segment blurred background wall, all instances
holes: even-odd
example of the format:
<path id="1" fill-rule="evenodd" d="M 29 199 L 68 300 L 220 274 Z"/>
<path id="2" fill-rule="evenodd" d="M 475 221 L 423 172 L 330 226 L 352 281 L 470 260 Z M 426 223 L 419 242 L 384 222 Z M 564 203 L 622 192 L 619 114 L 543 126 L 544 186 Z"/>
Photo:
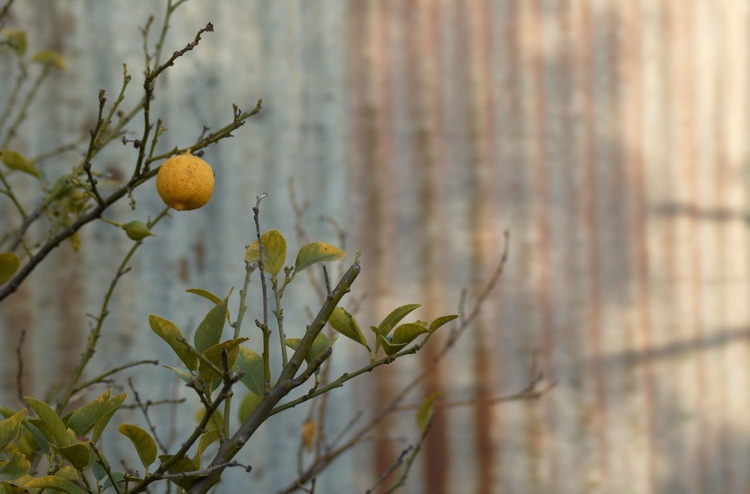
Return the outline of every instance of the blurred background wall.
<path id="1" fill-rule="evenodd" d="M 436 388 L 447 401 L 471 401 L 469 405 L 438 408 L 429 440 L 404 492 L 445 493 L 745 493 L 750 487 L 750 312 L 748 308 L 748 60 L 750 4 L 742 0 L 322 0 L 316 1 L 192 0 L 177 10 L 164 53 L 184 47 L 209 20 L 216 30 L 168 71 L 157 91 L 156 109 L 170 131 L 163 138 L 165 149 L 195 141 L 204 125 L 217 128 L 230 120 L 232 102 L 249 111 L 261 97 L 264 111 L 204 156 L 216 169 L 217 190 L 208 207 L 163 221 L 119 289 L 95 368 L 103 369 L 140 357 L 175 363 L 147 327 L 147 314 L 156 313 L 190 328 L 206 311 L 184 289 L 197 286 L 222 294 L 243 281 L 243 247 L 251 241 L 252 205 L 263 192 L 262 223 L 293 238 L 295 219 L 288 188 L 291 178 L 298 202 L 307 204 L 305 224 L 312 237 L 337 244 L 337 231 L 322 217 L 335 219 L 345 232 L 347 252 L 362 251 L 363 273 L 355 288 L 361 324 L 375 323 L 398 304 L 421 301 L 423 319 L 457 311 L 463 288 L 471 302 L 500 261 L 504 230 L 510 231 L 511 254 L 504 274 L 474 326 L 408 403 L 417 403 Z M 120 0 L 16 1 L 10 24 L 28 29 L 32 50 L 54 48 L 69 61 L 33 107 L 16 147 L 30 157 L 89 131 L 95 120 L 99 88 L 113 100 L 121 87 L 123 62 L 134 77 L 127 96 L 137 102 L 143 67 L 141 31 L 148 17 L 163 18 L 164 2 Z M 85 231 L 80 253 L 63 245 L 0 310 L 2 402 L 15 401 L 18 340 L 25 328 L 23 387 L 39 397 L 76 365 L 94 312 L 128 246 L 118 230 L 103 223 Z M 413 412 L 405 412 L 318 480 L 320 492 L 364 492 L 414 437 Z M 302 411 L 288 422 L 277 417 L 263 427 L 246 456 L 259 492 L 272 492 L 288 483 L 295 462 Z M 359 412 L 374 414 L 400 384 L 432 359 L 429 349 L 403 368 L 388 369 L 336 393 L 331 435 Z M 537 401 L 490 404 L 490 399 L 523 389 L 534 361 L 556 387 Z M 181 394 L 168 370 L 156 367 L 134 373 L 134 384 L 150 399 Z M 151 184 L 135 191 L 136 211 L 123 204 L 110 217 L 119 221 L 155 216 L 162 206 Z M 118 177 L 128 174 L 136 151 L 118 144 L 94 166 Z M 342 372 L 367 358 L 343 340 L 335 346 L 333 367 Z M 66 172 L 81 151 L 43 167 L 49 175 Z M 241 492 L 244 474 L 230 473 L 220 492 Z M 7 96 L 12 75 L 0 73 L 0 94 Z M 287 316 L 302 328 L 303 312 Z"/>

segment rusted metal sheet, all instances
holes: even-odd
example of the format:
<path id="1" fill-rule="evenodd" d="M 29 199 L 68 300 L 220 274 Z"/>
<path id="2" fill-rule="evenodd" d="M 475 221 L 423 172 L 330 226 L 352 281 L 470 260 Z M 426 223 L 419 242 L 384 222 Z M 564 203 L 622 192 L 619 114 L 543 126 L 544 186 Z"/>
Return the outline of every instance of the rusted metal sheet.
<path id="1" fill-rule="evenodd" d="M 505 229 L 511 233 L 511 258 L 475 325 L 403 405 L 408 409 L 382 425 L 374 437 L 319 478 L 321 492 L 365 492 L 414 437 L 410 406 L 437 390 L 450 406 L 438 407 L 432 429 L 404 492 L 495 494 L 513 492 L 743 493 L 750 484 L 750 433 L 745 415 L 750 397 L 748 281 L 748 53 L 749 5 L 740 0 L 610 2 L 605 0 L 367 0 L 190 2 L 180 9 L 167 42 L 169 51 L 183 47 L 210 20 L 216 30 L 168 73 L 155 104 L 169 128 L 169 147 L 196 138 L 204 124 L 215 128 L 231 116 L 230 102 L 247 108 L 263 97 L 265 110 L 227 141 L 206 152 L 217 168 L 217 195 L 205 209 L 165 221 L 120 287 L 96 369 L 108 368 L 107 354 L 122 360 L 153 357 L 173 364 L 147 331 L 146 314 L 158 313 L 189 326 L 200 316 L 182 290 L 197 285 L 221 294 L 240 283 L 242 247 L 249 243 L 254 197 L 267 191 L 263 222 L 293 237 L 294 219 L 287 188 L 292 177 L 299 200 L 309 201 L 308 226 L 315 237 L 336 243 L 336 234 L 317 215 L 333 216 L 347 231 L 347 251 L 363 251 L 358 317 L 368 325 L 401 303 L 422 302 L 420 318 L 456 311 L 465 286 L 470 304 L 499 262 Z M 32 46 L 60 50 L 70 62 L 54 93 L 45 93 L 17 143 L 32 156 L 91 127 L 99 87 L 113 96 L 120 88 L 123 61 L 137 80 L 142 66 L 140 27 L 151 14 L 161 17 L 161 2 L 78 1 L 17 3 L 12 21 L 30 28 Z M 16 399 L 17 342 L 25 329 L 23 390 L 42 395 L 74 366 L 88 333 L 88 314 L 96 311 L 126 246 L 108 225 L 97 225 L 85 234 L 80 254 L 63 247 L 1 308 L 3 402 Z M 440 341 L 403 369 L 387 368 L 340 392 L 330 434 L 359 412 L 376 413 L 410 377 L 432 366 Z M 287 485 L 296 457 L 299 429 L 276 419 L 261 430 L 246 461 L 267 466 L 251 473 L 265 493 Z M 538 401 L 492 404 L 492 399 L 524 388 L 532 360 L 558 385 Z M 118 220 L 155 215 L 161 205 L 149 187 L 135 194 L 136 213 L 124 205 L 112 214 Z M 174 394 L 170 374 L 150 369 L 136 377 L 146 395 Z M 132 160 L 132 150 L 122 147 L 107 154 L 97 166 L 122 177 Z M 336 351 L 335 368 L 343 372 L 362 357 L 344 342 Z M 225 492 L 237 492 L 243 475 L 231 473 Z M 0 96 L 8 94 L 9 77 L 0 74 Z M 302 313 L 288 315 L 291 326 L 305 324 Z M 64 162 L 46 165 L 49 174 L 69 166 Z M 174 422 L 189 426 L 191 416 Z"/>

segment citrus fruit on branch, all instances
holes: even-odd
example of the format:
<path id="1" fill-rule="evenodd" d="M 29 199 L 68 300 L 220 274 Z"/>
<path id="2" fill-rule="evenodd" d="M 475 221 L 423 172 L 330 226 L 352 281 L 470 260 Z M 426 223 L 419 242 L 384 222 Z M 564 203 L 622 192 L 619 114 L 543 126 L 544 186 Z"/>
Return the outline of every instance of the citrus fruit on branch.
<path id="1" fill-rule="evenodd" d="M 192 155 L 189 151 L 182 155 L 174 156 L 163 163 L 158 172 L 156 180 L 157 191 L 165 204 L 177 210 L 193 210 L 201 207 L 207 203 L 211 197 L 214 186 L 214 174 L 210 165 L 202 159 Z"/>

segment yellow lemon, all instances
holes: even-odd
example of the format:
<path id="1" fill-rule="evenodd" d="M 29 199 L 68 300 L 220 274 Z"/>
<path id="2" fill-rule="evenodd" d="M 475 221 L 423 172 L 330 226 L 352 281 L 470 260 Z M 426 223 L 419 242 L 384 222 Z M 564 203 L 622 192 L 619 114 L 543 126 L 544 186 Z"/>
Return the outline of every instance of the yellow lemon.
<path id="1" fill-rule="evenodd" d="M 177 210 L 193 210 L 201 207 L 207 203 L 211 197 L 214 186 L 214 174 L 210 165 L 199 157 L 193 156 L 189 150 L 186 154 L 170 157 L 161 167 L 157 175 L 156 183 L 157 191 L 165 204 Z"/>

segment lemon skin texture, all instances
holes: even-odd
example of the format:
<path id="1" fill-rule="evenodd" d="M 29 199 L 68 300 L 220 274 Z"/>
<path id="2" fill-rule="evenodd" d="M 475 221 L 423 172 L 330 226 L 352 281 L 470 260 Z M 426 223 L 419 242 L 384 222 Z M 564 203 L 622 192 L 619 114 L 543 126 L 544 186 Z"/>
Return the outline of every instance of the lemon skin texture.
<path id="1" fill-rule="evenodd" d="M 204 206 L 211 198 L 214 187 L 214 174 L 210 165 L 202 159 L 189 153 L 172 157 L 162 164 L 158 172 L 156 180 L 157 191 L 165 204 L 179 211 L 193 210 Z"/>

